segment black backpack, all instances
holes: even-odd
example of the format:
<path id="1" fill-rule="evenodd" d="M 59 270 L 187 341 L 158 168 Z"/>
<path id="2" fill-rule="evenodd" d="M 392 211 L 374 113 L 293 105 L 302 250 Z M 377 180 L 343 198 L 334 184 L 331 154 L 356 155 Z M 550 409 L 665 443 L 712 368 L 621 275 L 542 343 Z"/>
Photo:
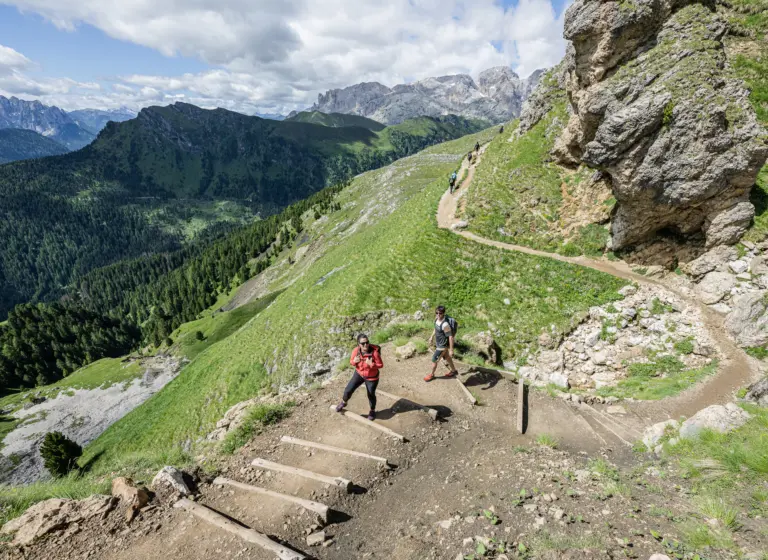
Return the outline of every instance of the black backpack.
<path id="1" fill-rule="evenodd" d="M 459 324 L 458 323 L 453 317 L 447 316 L 446 316 L 444 321 L 448 322 L 450 329 L 451 327 L 452 335 L 455 337 L 459 328 Z"/>

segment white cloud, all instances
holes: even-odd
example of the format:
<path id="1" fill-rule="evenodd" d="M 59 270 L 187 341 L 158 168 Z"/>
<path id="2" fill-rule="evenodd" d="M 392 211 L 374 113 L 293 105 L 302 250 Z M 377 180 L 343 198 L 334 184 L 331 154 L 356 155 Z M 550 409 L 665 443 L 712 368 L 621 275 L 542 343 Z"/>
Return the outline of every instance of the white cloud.
<path id="1" fill-rule="evenodd" d="M 132 107 L 180 99 L 206 106 L 221 106 L 244 111 L 286 111 L 311 104 L 319 92 L 364 81 L 378 81 L 388 85 L 452 73 L 477 73 L 496 65 L 511 65 L 523 76 L 558 62 L 566 48 L 562 35 L 562 18 L 557 18 L 550 0 L 519 0 L 517 7 L 504 10 L 496 0 L 389 0 L 328 0 L 321 2 L 307 0 L 2 0 L 9 1 L 24 11 L 35 11 L 63 29 L 71 30 L 83 23 L 95 26 L 114 38 L 150 47 L 166 55 L 193 56 L 212 65 L 211 69 L 200 73 L 175 76 L 127 76 L 113 79 L 109 90 L 94 94 L 55 92 L 48 97 L 69 106 L 98 101 L 109 106 L 126 104 Z M 0 50 L 0 68 L 4 57 Z"/>

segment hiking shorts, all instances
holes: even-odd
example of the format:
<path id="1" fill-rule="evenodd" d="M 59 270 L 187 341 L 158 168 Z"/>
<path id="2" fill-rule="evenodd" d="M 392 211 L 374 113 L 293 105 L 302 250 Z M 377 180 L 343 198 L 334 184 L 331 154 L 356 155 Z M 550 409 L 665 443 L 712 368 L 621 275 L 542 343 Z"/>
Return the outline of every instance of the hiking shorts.
<path id="1" fill-rule="evenodd" d="M 433 363 L 437 363 L 440 359 L 442 357 L 446 354 L 447 350 L 446 348 L 437 348 L 434 353 L 432 357 L 432 361 Z"/>

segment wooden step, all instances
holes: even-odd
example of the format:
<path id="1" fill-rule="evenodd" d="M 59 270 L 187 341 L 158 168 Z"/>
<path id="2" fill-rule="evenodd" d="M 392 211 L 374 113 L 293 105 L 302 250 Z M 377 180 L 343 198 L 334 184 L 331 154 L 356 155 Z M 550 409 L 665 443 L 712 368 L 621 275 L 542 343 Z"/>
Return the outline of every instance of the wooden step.
<path id="1" fill-rule="evenodd" d="M 456 375 L 456 380 L 460 387 L 463 393 L 469 401 L 473 406 L 477 404 L 477 400 L 467 388 L 462 380 Z"/>
<path id="2" fill-rule="evenodd" d="M 260 468 L 294 475 L 317 481 L 329 485 L 337 486 L 345 489 L 349 492 L 352 487 L 352 482 L 340 477 L 332 477 L 300 468 L 284 465 L 260 458 L 257 458 L 252 461 L 252 465 Z"/>
<path id="3" fill-rule="evenodd" d="M 388 459 L 360 452 L 320 443 L 303 440 L 289 436 L 282 436 L 281 442 L 310 448 L 318 449 L 330 452 L 349 455 L 376 461 L 390 469 L 390 465 Z"/>
<path id="4" fill-rule="evenodd" d="M 374 421 L 370 421 L 356 414 L 344 410 L 340 413 L 336 413 L 336 407 L 331 404 L 330 408 L 334 413 L 338 414 L 376 430 L 380 431 L 402 442 L 406 442 L 408 438 Z"/>
<path id="5" fill-rule="evenodd" d="M 324 504 L 273 491 L 263 488 L 239 482 L 223 477 L 217 477 L 213 482 L 214 485 L 222 486 L 226 485 L 250 492 L 265 495 L 285 501 L 293 503 L 315 513 L 327 524 L 329 518 L 330 508 Z"/>
<path id="6" fill-rule="evenodd" d="M 279 560 L 303 560 L 307 557 L 274 541 L 265 535 L 250 528 L 239 525 L 222 515 L 207 507 L 182 497 L 173 507 L 184 509 L 196 517 L 218 528 L 233 534 L 245 541 L 256 545 L 274 554 Z"/>

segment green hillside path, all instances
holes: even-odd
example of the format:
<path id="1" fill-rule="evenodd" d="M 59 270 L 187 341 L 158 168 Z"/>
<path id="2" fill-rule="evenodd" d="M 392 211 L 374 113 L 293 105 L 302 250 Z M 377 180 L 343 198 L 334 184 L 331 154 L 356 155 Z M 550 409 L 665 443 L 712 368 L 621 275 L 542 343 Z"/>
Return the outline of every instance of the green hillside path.
<path id="1" fill-rule="evenodd" d="M 668 419 L 692 415 L 711 404 L 723 404 L 732 400 L 735 391 L 749 382 L 761 378 L 757 364 L 725 334 L 723 318 L 697 299 L 685 288 L 673 286 L 669 283 L 636 273 L 623 261 L 613 261 L 584 257 L 570 257 L 487 239 L 463 229 L 459 215 L 462 202 L 473 182 L 476 169 L 488 144 L 480 148 L 480 152 L 471 165 L 465 158 L 458 176 L 466 176 L 461 185 L 452 194 L 447 190 L 440 201 L 437 212 L 437 223 L 440 228 L 447 229 L 471 241 L 506 250 L 524 253 L 590 268 L 632 282 L 660 287 L 673 293 L 699 309 L 704 320 L 704 325 L 716 343 L 723 358 L 718 373 L 675 397 L 653 402 L 633 403 L 632 408 L 634 412 L 648 419 L 649 424 Z"/>
<path id="2" fill-rule="evenodd" d="M 421 379 L 431 366 L 429 354 L 402 361 L 396 358 L 391 343 L 383 347 L 383 363 L 376 423 L 406 437 L 405 443 L 366 425 L 367 401 L 363 387 L 354 394 L 343 416 L 328 409 L 338 401 L 349 374 L 342 374 L 310 396 L 287 421 L 269 428 L 237 453 L 220 474 L 227 479 L 327 505 L 332 511 L 326 530 L 335 542 L 329 547 L 307 547 L 305 529 L 320 522 L 313 513 L 293 503 L 228 485 L 201 484 L 198 503 L 311 558 L 357 558 L 355 549 L 387 551 L 390 558 L 423 558 L 423 544 L 390 535 L 409 513 L 441 499 L 444 517 L 459 507 L 459 496 L 443 496 L 443 485 L 480 444 L 503 450 L 532 444 L 543 433 L 559 441 L 562 448 L 572 453 L 585 452 L 594 457 L 611 448 L 614 461 L 631 462 L 632 451 L 608 430 L 592 429 L 593 421 L 563 401 L 532 390 L 527 397 L 527 431 L 520 436 L 517 426 L 517 384 L 512 378 L 492 371 L 481 372 L 459 363 L 460 380 L 440 376 L 428 384 Z M 263 559 L 279 557 L 183 510 L 170 508 L 156 532 L 133 541 L 125 549 L 104 554 L 103 559 L 118 560 L 155 558 L 159 550 L 167 557 L 201 560 L 213 557 Z M 252 466 L 255 458 L 353 482 L 352 492 L 295 474 L 276 472 Z M 375 460 L 287 443 L 284 436 L 386 458 L 393 468 L 388 470 Z M 469 472 L 480 490 L 498 473 L 499 465 L 476 463 Z M 643 421 L 635 416 L 613 424 L 613 430 L 624 430 L 625 437 L 636 437 Z M 376 527 L 378 518 L 397 519 L 390 527 Z M 479 401 L 476 407 L 470 403 L 460 383 Z M 423 406 L 437 410 L 440 418 L 435 422 Z M 358 415 L 362 422 L 352 421 L 346 415 Z"/>

